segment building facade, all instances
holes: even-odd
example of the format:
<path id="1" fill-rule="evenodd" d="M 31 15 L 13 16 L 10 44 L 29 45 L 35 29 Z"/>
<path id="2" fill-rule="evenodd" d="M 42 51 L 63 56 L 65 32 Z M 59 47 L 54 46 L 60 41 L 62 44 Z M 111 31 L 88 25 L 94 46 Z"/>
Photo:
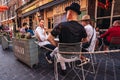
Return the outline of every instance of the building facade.
<path id="1" fill-rule="evenodd" d="M 92 17 L 91 18 L 94 22 L 95 27 L 98 27 L 103 30 L 106 29 L 108 29 L 112 24 L 114 20 L 120 20 L 120 11 L 119 9 L 120 5 L 120 0 L 7 0 L 10 1 L 9 4 L 5 4 L 8 5 L 9 5 L 10 9 L 7 11 L 1 14 L 2 15 L 1 19 L 2 23 L 6 23 L 6 20 L 9 19 L 8 22 L 7 23 L 12 21 L 9 21 L 11 17 L 11 20 L 15 16 L 17 17 L 16 21 L 18 25 L 16 26 L 18 27 L 22 27 L 22 24 L 25 22 L 29 24 L 29 26 L 31 26 L 34 30 L 39 24 L 39 19 L 44 19 L 45 21 L 45 25 L 48 29 L 48 31 L 52 31 L 50 30 L 59 23 L 63 21 L 66 21 L 66 14 L 65 10 L 64 10 L 66 6 L 69 6 L 72 2 L 76 2 L 80 4 L 81 6 L 81 15 L 79 15 L 79 21 L 83 15 L 88 14 Z M 3 5 L 4 1 L 8 1 L 6 0 L 1 0 Z M 15 13 L 16 10 L 16 15 Z M 10 3 L 11 1 L 11 5 Z M 9 13 L 9 17 L 8 15 Z"/>
<path id="2" fill-rule="evenodd" d="M 21 25 L 25 22 L 29 24 L 29 26 L 33 27 L 34 30 L 39 24 L 39 19 L 44 19 L 45 21 L 45 25 L 48 29 L 48 32 L 51 31 L 52 28 L 59 23 L 63 21 L 66 21 L 66 13 L 64 9 L 65 9 L 65 7 L 70 5 L 71 3 L 76 2 L 80 4 L 81 6 L 82 14 L 78 17 L 81 18 L 81 16 L 88 13 L 88 0 L 58 0 L 60 1 L 56 0 L 35 0 L 35 1 L 23 7 L 21 7 L 18 9 L 17 10 L 19 25 Z"/>
<path id="3" fill-rule="evenodd" d="M 96 0 L 96 2 L 95 9 L 96 7 L 95 11 L 95 15 L 96 25 L 95 23 L 96 27 L 99 27 L 102 31 L 103 29 L 103 31 L 107 29 L 111 26 L 112 26 L 113 21 L 118 20 L 120 20 L 120 8 L 119 10 L 120 4 L 120 0 Z M 99 4 L 101 3 L 104 5 Z"/>
<path id="4" fill-rule="evenodd" d="M 23 4 L 21 0 L 1 0 L 0 3 L 1 1 L 1 5 L 3 5 L 8 6 L 8 10 L 5 11 L 0 13 L 1 17 L 0 16 L 1 22 L 1 24 L 4 24 L 4 26 L 9 26 L 10 29 L 13 29 L 13 24 L 15 23 L 16 19 L 16 15 L 15 10 Z"/>

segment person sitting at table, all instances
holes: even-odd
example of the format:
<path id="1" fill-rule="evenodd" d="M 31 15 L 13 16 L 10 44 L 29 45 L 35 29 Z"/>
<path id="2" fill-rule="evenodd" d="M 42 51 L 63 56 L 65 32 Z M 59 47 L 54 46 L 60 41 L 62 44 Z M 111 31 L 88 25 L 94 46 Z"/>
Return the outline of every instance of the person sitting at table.
<path id="1" fill-rule="evenodd" d="M 44 46 L 50 49 L 54 50 L 55 46 L 53 45 L 47 40 L 48 36 L 46 32 L 46 30 L 44 26 L 44 21 L 45 20 L 41 19 L 39 25 L 36 29 L 35 31 L 35 35 L 39 42 L 38 45 L 40 46 Z M 52 59 L 49 61 L 50 60 L 46 60 L 50 63 L 52 63 Z M 50 54 L 52 52 L 50 51 L 47 53 L 45 54 Z"/>
<path id="2" fill-rule="evenodd" d="M 113 26 L 106 31 L 105 33 L 100 36 L 100 38 L 103 38 L 103 41 L 105 45 L 104 48 L 104 50 L 109 50 L 110 40 L 111 42 L 112 37 L 120 37 L 120 20 L 116 20 L 113 22 Z"/>
<path id="3" fill-rule="evenodd" d="M 44 27 L 44 20 L 41 19 L 39 25 L 36 29 L 35 31 L 35 35 L 39 42 L 39 46 L 44 46 L 42 45 L 50 44 L 50 43 L 47 39 L 48 36 Z"/>
<path id="4" fill-rule="evenodd" d="M 84 43 L 85 42 L 87 42 L 87 34 L 84 28 L 81 24 L 78 23 L 77 18 L 78 20 L 78 15 L 82 14 L 81 13 L 80 9 L 80 5 L 77 3 L 72 3 L 71 5 L 65 8 L 66 13 L 67 11 L 67 17 L 66 15 L 67 20 L 66 22 L 62 22 L 58 24 L 58 25 L 54 27 L 50 34 L 48 36 L 48 41 L 52 42 L 50 43 L 52 44 L 56 46 L 57 46 L 55 40 L 54 41 L 55 37 L 59 36 L 59 42 L 62 43 L 74 43 L 81 42 L 83 38 Z M 65 75 L 66 73 L 66 69 L 65 62 L 66 61 L 62 60 L 60 62 L 62 70 L 61 71 L 61 75 Z M 58 48 L 55 48 L 53 52 L 53 55 L 52 53 L 49 55 L 47 55 L 48 58 L 55 54 L 56 53 L 56 49 Z M 70 61 L 74 61 L 77 59 L 75 58 L 72 60 L 68 60 L 70 63 Z M 87 61 L 86 58 L 83 60 Z M 59 53 L 56 54 L 60 55 Z M 64 59 L 63 57 L 62 59 Z"/>
<path id="5" fill-rule="evenodd" d="M 85 28 L 87 34 L 88 40 L 89 43 L 90 41 L 90 45 L 86 48 L 83 47 L 84 49 L 83 53 L 85 51 L 91 52 L 94 52 L 96 40 L 97 39 L 96 36 L 96 32 L 95 28 L 91 25 L 91 22 L 90 15 L 84 15 L 81 20 L 81 23 Z"/>
<path id="6" fill-rule="evenodd" d="M 26 33 L 26 30 L 25 30 L 28 24 L 27 23 L 23 23 L 22 29 L 21 27 L 20 29 L 20 33 L 24 33 L 22 34 Z"/>

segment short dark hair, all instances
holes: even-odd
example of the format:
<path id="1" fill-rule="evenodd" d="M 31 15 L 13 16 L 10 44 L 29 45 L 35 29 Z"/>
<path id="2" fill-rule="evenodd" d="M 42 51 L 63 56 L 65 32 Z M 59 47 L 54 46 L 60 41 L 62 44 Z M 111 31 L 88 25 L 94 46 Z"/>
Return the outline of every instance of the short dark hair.
<path id="1" fill-rule="evenodd" d="M 26 26 L 27 24 L 28 23 L 23 23 L 23 26 Z"/>
<path id="2" fill-rule="evenodd" d="M 39 19 L 39 23 L 41 20 L 45 20 L 43 19 Z"/>

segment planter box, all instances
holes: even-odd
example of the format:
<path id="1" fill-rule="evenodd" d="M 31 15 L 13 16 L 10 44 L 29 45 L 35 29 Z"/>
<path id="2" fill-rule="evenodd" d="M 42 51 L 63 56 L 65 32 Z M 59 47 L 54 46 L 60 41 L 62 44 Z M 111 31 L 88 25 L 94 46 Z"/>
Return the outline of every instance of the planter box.
<path id="1" fill-rule="evenodd" d="M 26 64 L 32 68 L 34 66 L 32 65 L 38 64 L 39 61 L 38 56 L 38 46 L 33 42 L 36 40 L 32 39 L 15 39 L 14 37 L 13 42 L 13 48 L 14 54 L 18 59 Z"/>
<path id="2" fill-rule="evenodd" d="M 2 45 L 2 48 L 3 50 L 7 49 L 9 47 L 9 42 L 6 39 L 9 39 L 9 35 L 6 35 L 6 36 L 2 35 L 2 37 L 1 37 L 1 45 Z M 7 38 L 5 39 L 5 38 Z"/>
<path id="3" fill-rule="evenodd" d="M 0 35 L 0 45 L 2 40 L 2 35 Z"/>

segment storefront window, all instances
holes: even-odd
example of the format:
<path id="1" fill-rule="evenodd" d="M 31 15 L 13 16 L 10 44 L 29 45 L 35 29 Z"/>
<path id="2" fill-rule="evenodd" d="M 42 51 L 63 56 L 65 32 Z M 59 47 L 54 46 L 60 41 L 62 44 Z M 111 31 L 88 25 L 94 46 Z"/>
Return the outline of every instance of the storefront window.
<path id="1" fill-rule="evenodd" d="M 120 0 L 115 0 L 114 11 L 114 15 L 120 15 L 120 9 L 119 11 L 120 7 Z"/>
<path id="2" fill-rule="evenodd" d="M 112 0 L 98 0 L 98 6 L 97 13 L 97 17 L 112 16 L 111 15 L 112 4 Z"/>
<path id="3" fill-rule="evenodd" d="M 97 22 L 97 27 L 99 27 L 101 29 L 108 29 L 110 26 L 110 18 L 106 18 L 108 19 L 98 19 Z"/>
<path id="4" fill-rule="evenodd" d="M 83 18 L 81 17 L 87 14 L 87 11 L 85 10 L 80 12 L 82 13 L 79 15 L 79 20 Z"/>
<path id="5" fill-rule="evenodd" d="M 48 29 L 52 29 L 53 27 L 53 18 L 48 18 Z"/>
<path id="6" fill-rule="evenodd" d="M 54 27 L 60 23 L 60 22 L 64 22 L 67 21 L 66 18 L 66 13 L 63 14 L 54 16 Z"/>
<path id="7" fill-rule="evenodd" d="M 113 19 L 112 23 L 116 20 L 120 20 L 120 17 L 113 17 Z"/>

